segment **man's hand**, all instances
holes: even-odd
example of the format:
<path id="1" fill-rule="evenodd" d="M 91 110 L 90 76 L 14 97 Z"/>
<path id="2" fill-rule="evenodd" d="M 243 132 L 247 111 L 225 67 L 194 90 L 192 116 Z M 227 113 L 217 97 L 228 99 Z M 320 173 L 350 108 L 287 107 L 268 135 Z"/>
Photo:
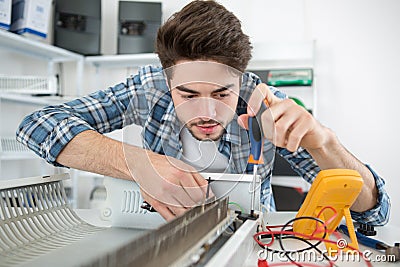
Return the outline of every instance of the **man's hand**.
<path id="1" fill-rule="evenodd" d="M 256 115 L 261 105 L 262 101 L 267 100 L 269 108 L 263 112 L 261 118 L 264 135 L 268 139 L 275 145 L 279 147 L 285 148 L 293 152 L 297 150 L 300 146 L 306 149 L 311 155 L 321 169 L 330 169 L 339 168 L 352 169 L 358 171 L 363 178 L 364 184 L 361 192 L 351 208 L 354 211 L 360 212 L 368 210 L 375 206 L 377 202 L 377 188 L 372 174 L 367 167 L 342 146 L 333 131 L 322 125 L 308 113 L 305 109 L 289 99 L 280 99 L 273 94 L 266 84 L 259 84 L 249 99 L 247 113 L 238 117 L 238 124 L 247 129 L 248 129 L 248 117 Z"/>
<path id="2" fill-rule="evenodd" d="M 62 151 L 57 158 L 57 162 L 65 166 L 109 176 L 138 182 L 141 188 L 143 198 L 157 210 L 165 219 L 170 220 L 182 214 L 190 208 L 203 202 L 205 198 L 208 182 L 190 166 L 177 159 L 162 155 L 137 147 L 114 140 L 100 134 L 94 131 L 89 130 L 81 133 L 74 137 Z"/>
<path id="3" fill-rule="evenodd" d="M 280 99 L 273 94 L 266 84 L 263 83 L 258 85 L 249 100 L 246 114 L 240 116 L 238 122 L 242 127 L 247 128 L 248 117 L 256 115 L 263 101 L 267 100 L 269 108 L 262 113 L 261 118 L 264 136 L 274 144 L 279 147 L 285 148 L 292 152 L 296 151 L 300 145 L 309 150 L 318 149 L 324 146 L 331 136 L 330 131 L 313 118 L 313 116 L 302 107 L 298 105 L 291 99 Z"/>
<path id="4" fill-rule="evenodd" d="M 200 174 L 196 172 L 194 168 L 177 159 L 152 152 L 144 150 L 140 155 L 134 152 L 135 155 L 130 156 L 130 146 L 125 146 L 126 157 L 126 161 L 131 174 L 139 184 L 141 189 L 142 197 L 167 220 L 171 220 L 177 216 L 181 215 L 191 208 L 204 202 L 208 183 Z"/>

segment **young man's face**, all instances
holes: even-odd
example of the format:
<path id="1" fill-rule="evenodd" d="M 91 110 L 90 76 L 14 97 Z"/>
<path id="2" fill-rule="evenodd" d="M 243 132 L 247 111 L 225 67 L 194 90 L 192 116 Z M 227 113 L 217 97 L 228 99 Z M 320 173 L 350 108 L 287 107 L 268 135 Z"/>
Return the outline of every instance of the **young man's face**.
<path id="1" fill-rule="evenodd" d="M 238 75 L 237 71 L 233 73 L 227 66 L 213 62 L 206 62 L 192 61 L 187 64 L 183 64 L 173 70 L 173 77 L 170 81 L 171 93 L 178 119 L 184 124 L 194 137 L 199 140 L 218 140 L 223 134 L 226 127 L 234 117 L 238 100 L 241 75 Z"/>

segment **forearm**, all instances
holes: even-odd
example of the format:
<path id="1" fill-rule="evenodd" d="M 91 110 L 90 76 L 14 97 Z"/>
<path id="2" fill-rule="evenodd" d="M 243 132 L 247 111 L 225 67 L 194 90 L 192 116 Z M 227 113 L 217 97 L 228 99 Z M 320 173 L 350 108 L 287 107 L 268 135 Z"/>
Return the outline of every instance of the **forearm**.
<path id="1" fill-rule="evenodd" d="M 353 211 L 362 212 L 373 208 L 377 203 L 377 190 L 374 178 L 372 174 L 367 167 L 341 145 L 339 141 L 332 131 L 326 128 L 327 134 L 327 140 L 326 145 L 321 148 L 312 150 L 310 149 L 307 151 L 310 153 L 321 169 L 330 169 L 339 168 L 352 169 L 358 171 L 363 178 L 364 184 L 361 192 L 351 208 Z"/>
<path id="2" fill-rule="evenodd" d="M 56 161 L 62 165 L 77 169 L 96 173 L 108 176 L 130 180 L 133 179 L 126 162 L 124 150 L 126 149 L 122 143 L 91 130 L 88 130 L 76 135 L 64 148 L 57 157 Z M 140 153 L 141 148 L 129 146 L 129 150 L 136 150 L 129 153 Z"/>

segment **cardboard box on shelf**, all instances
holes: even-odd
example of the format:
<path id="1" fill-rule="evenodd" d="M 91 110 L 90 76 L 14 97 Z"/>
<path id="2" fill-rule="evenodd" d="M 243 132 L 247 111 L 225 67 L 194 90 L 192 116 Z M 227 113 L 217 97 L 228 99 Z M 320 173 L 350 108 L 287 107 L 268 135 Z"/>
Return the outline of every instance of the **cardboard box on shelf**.
<path id="1" fill-rule="evenodd" d="M 10 0 L 0 0 L 0 29 L 10 30 L 11 20 L 11 7 L 12 1 Z"/>
<path id="2" fill-rule="evenodd" d="M 47 37 L 48 31 L 50 14 L 51 4 L 51 0 L 12 0 L 12 18 L 11 31 L 14 32 L 32 37 L 36 39 L 43 39 Z"/>

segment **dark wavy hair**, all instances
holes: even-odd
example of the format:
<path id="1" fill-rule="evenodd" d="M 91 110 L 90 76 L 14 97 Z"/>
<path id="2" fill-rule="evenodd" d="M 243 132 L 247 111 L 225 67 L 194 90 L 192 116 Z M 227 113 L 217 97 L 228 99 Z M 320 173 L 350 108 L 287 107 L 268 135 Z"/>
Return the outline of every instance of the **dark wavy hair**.
<path id="1" fill-rule="evenodd" d="M 170 17 L 158 30 L 155 48 L 162 65 L 165 69 L 175 64 L 179 60 L 212 60 L 232 67 L 242 72 L 245 70 L 251 57 L 251 53 L 252 47 L 248 36 L 242 32 L 240 20 L 231 12 L 215 1 L 205 1 L 197 0 L 188 4 L 181 10 Z"/>

